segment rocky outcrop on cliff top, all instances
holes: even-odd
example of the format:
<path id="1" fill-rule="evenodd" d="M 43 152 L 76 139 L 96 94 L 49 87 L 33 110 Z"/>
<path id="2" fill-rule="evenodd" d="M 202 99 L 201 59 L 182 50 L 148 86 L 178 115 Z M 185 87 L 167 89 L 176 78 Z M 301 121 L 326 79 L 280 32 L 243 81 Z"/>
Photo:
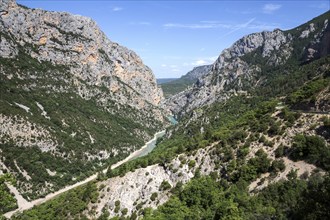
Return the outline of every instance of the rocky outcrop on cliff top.
<path id="1" fill-rule="evenodd" d="M 223 50 L 219 57 L 214 63 L 211 70 L 207 73 L 191 87 L 167 100 L 166 104 L 171 111 L 177 115 L 181 115 L 195 108 L 210 104 L 217 101 L 222 101 L 233 95 L 241 93 L 247 93 L 258 86 L 268 78 L 260 75 L 265 75 L 269 67 L 280 66 L 290 61 L 299 62 L 308 62 L 330 54 L 330 28 L 328 24 L 329 11 L 323 15 L 297 28 L 288 31 L 284 31 L 277 29 L 273 31 L 266 31 L 245 36 L 233 44 L 230 48 Z"/>

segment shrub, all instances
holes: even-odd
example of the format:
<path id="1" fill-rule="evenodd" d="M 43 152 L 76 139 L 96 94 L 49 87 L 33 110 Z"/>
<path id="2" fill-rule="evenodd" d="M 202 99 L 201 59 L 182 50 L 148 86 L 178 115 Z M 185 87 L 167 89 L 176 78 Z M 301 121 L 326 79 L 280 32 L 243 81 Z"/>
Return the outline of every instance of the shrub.
<path id="1" fill-rule="evenodd" d="M 163 180 L 159 188 L 159 190 L 164 191 L 170 189 L 172 187 L 169 183 L 168 181 L 164 180 Z"/>
<path id="2" fill-rule="evenodd" d="M 158 196 L 158 193 L 154 192 L 154 194 L 153 192 L 150 198 L 152 201 L 155 201 Z"/>
<path id="3" fill-rule="evenodd" d="M 188 164 L 188 165 L 190 169 L 194 167 L 195 167 L 196 163 L 196 161 L 194 160 L 190 160 Z"/>

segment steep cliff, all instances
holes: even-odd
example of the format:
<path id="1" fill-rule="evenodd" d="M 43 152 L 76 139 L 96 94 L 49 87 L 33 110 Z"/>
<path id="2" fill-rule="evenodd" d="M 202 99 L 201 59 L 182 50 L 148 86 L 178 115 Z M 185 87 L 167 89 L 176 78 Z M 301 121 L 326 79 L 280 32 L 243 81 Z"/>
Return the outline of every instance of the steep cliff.
<path id="1" fill-rule="evenodd" d="M 100 169 L 124 157 L 139 147 L 156 132 L 164 127 L 165 119 L 159 105 L 163 98 L 162 91 L 158 87 L 153 73 L 134 52 L 109 40 L 92 19 L 63 12 L 51 12 L 38 9 L 30 9 L 17 4 L 12 0 L 1 0 L 0 7 L 0 89 L 1 94 L 0 105 L 0 174 L 6 172 L 13 173 L 18 182 L 17 187 L 27 200 L 35 198 L 83 178 Z"/>
<path id="2" fill-rule="evenodd" d="M 328 12 L 311 21 L 291 30 L 285 31 L 277 29 L 271 32 L 267 31 L 248 35 L 235 42 L 230 48 L 224 50 L 214 63 L 210 72 L 205 74 L 205 76 L 191 87 L 181 93 L 169 98 L 165 103 L 173 113 L 177 115 L 181 115 L 195 108 L 211 104 L 217 101 L 223 101 L 234 95 L 242 93 L 251 95 L 256 90 L 269 82 L 277 70 L 286 65 L 293 66 L 297 66 L 325 56 L 329 54 L 330 40 L 329 36 L 330 32 L 330 26 L 328 25 L 329 13 Z"/>

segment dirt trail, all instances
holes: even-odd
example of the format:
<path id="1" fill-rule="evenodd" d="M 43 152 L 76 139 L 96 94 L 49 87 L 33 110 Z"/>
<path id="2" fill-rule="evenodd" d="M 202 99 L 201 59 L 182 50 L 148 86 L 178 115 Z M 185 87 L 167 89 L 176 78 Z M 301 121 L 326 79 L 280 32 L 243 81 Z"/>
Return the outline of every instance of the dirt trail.
<path id="1" fill-rule="evenodd" d="M 67 186 L 55 192 L 49 194 L 43 198 L 40 198 L 29 202 L 22 197 L 18 191 L 14 186 L 8 184 L 9 189 L 14 193 L 15 197 L 17 200 L 18 205 L 18 209 L 6 213 L 3 215 L 7 218 L 11 218 L 11 216 L 17 212 L 22 212 L 25 210 L 31 209 L 33 207 L 37 205 L 39 205 L 67 191 L 75 188 L 82 185 L 94 180 L 97 178 L 97 174 L 94 174 L 86 179 L 69 186 Z M 151 142 L 156 140 L 157 136 L 165 133 L 165 129 L 164 131 L 157 132 L 151 140 L 149 141 L 142 147 L 138 150 L 133 152 L 129 156 L 122 160 L 111 166 L 111 170 L 127 162 L 133 158 L 134 158 L 142 153 L 143 151 Z M 101 172 L 106 173 L 107 172 L 107 168 Z"/>

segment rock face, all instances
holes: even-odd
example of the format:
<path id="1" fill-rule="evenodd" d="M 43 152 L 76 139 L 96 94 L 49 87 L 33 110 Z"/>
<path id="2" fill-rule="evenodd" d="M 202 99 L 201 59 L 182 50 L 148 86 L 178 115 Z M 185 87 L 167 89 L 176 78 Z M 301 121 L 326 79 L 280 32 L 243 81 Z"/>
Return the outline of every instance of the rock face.
<path id="1" fill-rule="evenodd" d="M 119 160 L 140 147 L 158 131 L 162 130 L 166 122 L 163 111 L 159 106 L 163 98 L 162 90 L 158 88 L 155 77 L 149 67 L 145 66 L 136 53 L 109 40 L 92 19 L 63 12 L 50 12 L 39 9 L 30 9 L 17 4 L 14 0 L 1 0 L 0 5 L 0 111 L 0 160 L 18 180 L 18 189 L 28 201 L 82 179 L 108 164 Z M 22 176 L 17 167 L 25 171 L 31 178 L 27 179 Z M 53 176 L 47 170 L 53 170 Z M 17 165 L 12 162 L 16 158 Z"/>
<path id="2" fill-rule="evenodd" d="M 279 66 L 293 60 L 298 60 L 301 62 L 308 62 L 330 54 L 330 36 L 330 28 L 328 24 L 329 11 L 315 21 L 313 20 L 309 23 L 288 31 L 284 31 L 277 29 L 273 31 L 266 31 L 245 36 L 236 42 L 229 48 L 224 50 L 212 66 L 210 71 L 206 70 L 203 77 L 191 87 L 167 100 L 166 104 L 171 111 L 176 115 L 181 115 L 197 107 L 212 104 L 213 102 L 226 100 L 230 96 L 240 93 L 248 93 L 249 90 L 257 88 L 265 79 L 260 76 L 266 73 L 267 66 Z M 303 54 L 303 56 L 298 57 L 297 54 Z"/>
<path id="3" fill-rule="evenodd" d="M 204 65 L 202 66 L 194 67 L 193 70 L 189 71 L 187 74 L 182 77 L 183 78 L 185 78 L 189 80 L 196 80 L 202 77 L 210 72 L 212 68 L 212 65 Z"/>
<path id="4" fill-rule="evenodd" d="M 131 104 L 135 107 L 139 108 L 143 108 L 143 103 L 135 104 L 130 100 L 120 97 L 121 88 L 120 82 L 124 82 L 129 87 L 133 88 L 135 103 L 139 99 L 144 100 L 154 105 L 158 105 L 162 98 L 162 92 L 157 86 L 155 78 L 150 69 L 142 63 L 142 60 L 132 51 L 115 43 L 110 41 L 93 20 L 89 18 L 62 12 L 50 12 L 39 9 L 27 9 L 17 5 L 13 0 L 3 0 L 1 4 L 1 19 L 0 28 L 1 32 L 6 33 L 16 40 L 16 42 L 11 41 L 1 35 L 1 47 L 0 56 L 15 58 L 17 55 L 18 47 L 32 47 L 28 54 L 32 57 L 40 61 L 48 61 L 56 65 L 61 65 L 70 66 L 70 72 L 78 79 L 85 81 L 90 85 L 105 86 L 110 89 L 113 93 L 119 93 L 117 99 L 124 104 Z"/>
<path id="5" fill-rule="evenodd" d="M 98 217 L 105 211 L 109 211 L 111 217 L 118 215 L 118 211 L 124 209 L 128 210 L 127 214 L 130 215 L 134 212 L 138 212 L 142 208 L 150 207 L 155 208 L 168 200 L 171 194 L 170 189 L 180 183 L 184 184 L 193 178 L 197 169 L 200 169 L 200 173 L 203 175 L 207 175 L 215 169 L 215 164 L 209 151 L 213 147 L 211 146 L 205 149 L 201 149 L 194 153 L 195 155 L 188 156 L 183 153 L 164 166 L 156 165 L 152 165 L 145 168 L 141 168 L 126 174 L 122 177 L 115 177 L 98 183 L 98 187 L 103 186 L 99 193 L 98 204 L 90 204 L 89 208 L 95 211 L 90 213 L 95 213 L 95 216 L 90 216 L 91 219 Z M 190 161 L 194 161 L 193 166 L 188 164 Z M 116 201 L 121 201 L 119 206 L 116 205 Z M 120 209 L 115 212 L 116 206 L 118 206 Z M 166 181 L 170 185 L 164 187 Z"/>

